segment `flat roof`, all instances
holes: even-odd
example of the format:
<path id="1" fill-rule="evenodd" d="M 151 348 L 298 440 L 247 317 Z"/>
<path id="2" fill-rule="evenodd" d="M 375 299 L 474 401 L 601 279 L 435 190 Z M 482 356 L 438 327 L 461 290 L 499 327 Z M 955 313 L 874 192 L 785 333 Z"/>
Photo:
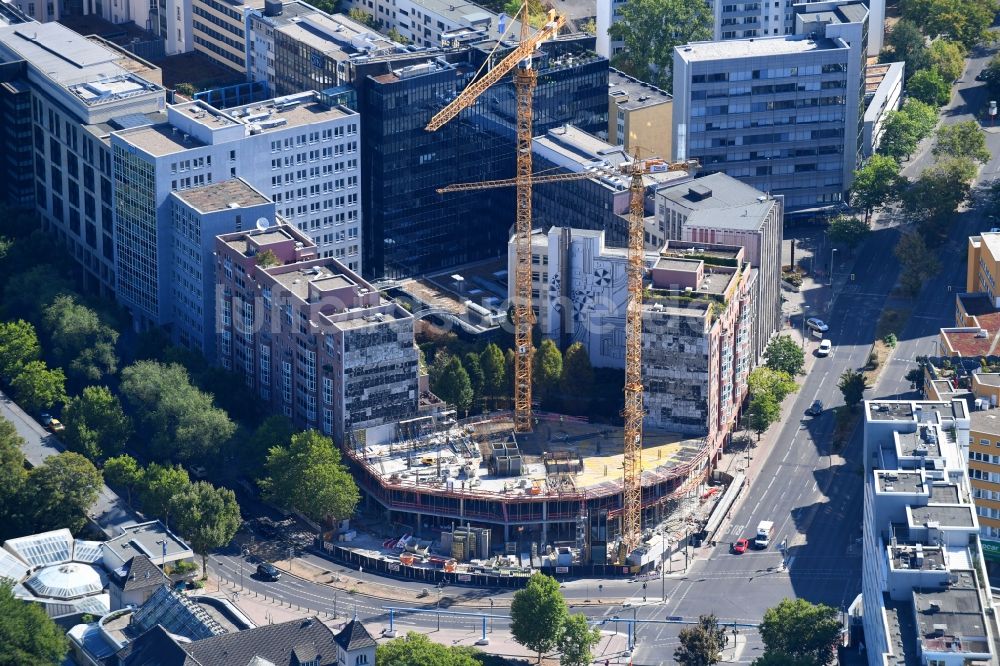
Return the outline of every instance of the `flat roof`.
<path id="1" fill-rule="evenodd" d="M 177 153 L 207 145 L 195 137 L 184 134 L 168 123 L 163 123 L 120 132 L 119 135 L 122 139 L 156 157 Z"/>
<path id="2" fill-rule="evenodd" d="M 402 50 L 403 46 L 342 14 L 330 15 L 320 11 L 314 11 L 310 13 L 302 13 L 282 23 L 276 30 L 303 44 L 325 54 L 334 54 L 338 52 L 344 54 L 344 59 L 358 53 Z"/>
<path id="3" fill-rule="evenodd" d="M 654 267 L 655 269 L 691 272 L 696 272 L 701 265 L 705 262 L 699 259 L 688 259 L 668 257 L 660 257 L 657 261 Z"/>
<path id="4" fill-rule="evenodd" d="M 898 441 L 901 455 L 908 457 L 923 455 L 929 457 L 941 457 L 941 447 L 935 430 L 922 425 L 916 432 L 895 432 Z"/>
<path id="5" fill-rule="evenodd" d="M 756 230 L 770 212 L 777 201 L 763 192 L 721 172 L 707 175 L 674 186 L 662 188 L 657 191 L 657 197 L 665 200 L 674 207 L 689 210 L 685 225 L 709 225 L 720 228 Z"/>
<path id="6" fill-rule="evenodd" d="M 954 484 L 933 484 L 931 488 L 930 498 L 932 503 L 939 504 L 956 504 L 961 502 L 961 497 L 959 491 L 958 486 Z"/>
<path id="7" fill-rule="evenodd" d="M 169 559 L 176 556 L 189 557 L 193 554 L 189 546 L 178 537 L 166 529 L 160 521 L 155 520 L 122 528 L 124 533 L 105 542 L 105 546 L 114 553 L 124 562 L 139 554 L 145 555 L 155 562 L 164 555 L 163 542 L 166 543 L 166 558 Z"/>
<path id="8" fill-rule="evenodd" d="M 609 94 L 618 107 L 627 110 L 641 109 L 667 103 L 672 101 L 672 95 L 666 91 L 628 75 L 614 68 L 609 68 Z M 664 159 L 670 157 L 665 155 Z"/>
<path id="9" fill-rule="evenodd" d="M 484 28 L 488 37 L 496 39 L 501 36 L 499 29 L 499 16 L 491 11 L 479 5 L 469 2 L 462 2 L 458 0 L 412 0 L 413 4 L 426 10 L 440 15 L 463 27 L 474 28 Z M 508 17 L 505 26 L 506 40 L 517 40 L 520 34 L 520 22 Z"/>
<path id="10" fill-rule="evenodd" d="M 878 490 L 882 492 L 892 492 L 914 494 L 924 492 L 924 483 L 921 472 L 911 471 L 878 470 L 875 472 Z"/>
<path id="11" fill-rule="evenodd" d="M 236 178 L 196 188 L 172 192 L 176 197 L 202 213 L 216 212 L 222 210 L 248 207 L 271 203 L 269 199 L 240 178 Z"/>
<path id="12" fill-rule="evenodd" d="M 972 506 L 953 506 L 930 504 L 923 506 L 914 506 L 910 507 L 912 517 L 915 525 L 925 525 L 931 522 L 937 522 L 942 527 L 973 527 L 975 524 Z"/>
<path id="13" fill-rule="evenodd" d="M 1000 435 L 1000 409 L 991 409 L 987 410 L 979 410 L 970 412 L 970 429 L 978 433 L 993 435 Z"/>
<path id="14" fill-rule="evenodd" d="M 357 286 L 355 282 L 339 272 L 335 273 L 325 264 L 313 264 L 288 271 L 283 271 L 279 269 L 270 269 L 266 271 L 277 282 L 290 292 L 304 301 L 309 301 L 309 284 L 314 283 L 323 290 L 335 289 L 353 286 Z"/>
<path id="15" fill-rule="evenodd" d="M 792 55 L 828 50 L 843 49 L 848 47 L 826 38 L 812 39 L 805 36 L 793 35 L 718 41 L 691 42 L 685 45 L 675 47 L 675 52 L 680 54 L 682 59 L 689 61 L 706 61 L 767 56 L 787 54 Z"/>
<path id="16" fill-rule="evenodd" d="M 951 575 L 954 583 L 938 590 L 915 589 L 912 594 L 918 628 L 918 638 L 925 652 L 945 651 L 955 653 L 991 653 L 992 649 L 985 638 L 989 635 L 979 589 L 976 583 L 976 574 L 971 570 L 952 570 Z"/>

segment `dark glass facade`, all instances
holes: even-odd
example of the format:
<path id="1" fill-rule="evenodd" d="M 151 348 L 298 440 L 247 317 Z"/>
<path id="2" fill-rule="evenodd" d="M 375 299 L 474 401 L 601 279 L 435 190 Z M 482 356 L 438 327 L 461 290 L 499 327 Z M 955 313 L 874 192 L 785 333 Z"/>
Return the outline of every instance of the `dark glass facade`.
<path id="1" fill-rule="evenodd" d="M 26 64 L 23 60 L 0 64 L 0 134 L 4 148 L 0 164 L 4 201 L 11 206 L 21 208 L 33 207 L 35 199 L 35 178 L 32 153 L 33 141 L 31 109 L 31 93 L 26 81 Z"/>
<path id="2" fill-rule="evenodd" d="M 506 79 L 483 94 L 475 104 L 436 132 L 424 131 L 425 124 L 463 88 L 488 55 L 490 44 L 453 52 L 425 54 L 422 61 L 348 63 L 347 78 L 358 90 L 362 129 L 362 179 L 364 215 L 364 265 L 371 276 L 397 278 L 447 269 L 460 264 L 504 254 L 514 220 L 513 188 L 441 195 L 435 189 L 453 183 L 514 177 L 515 163 L 515 97 L 512 79 Z M 572 123 L 592 133 L 607 127 L 608 61 L 594 54 L 592 37 L 548 43 L 533 63 L 538 73 L 534 112 L 536 136 L 564 123 Z"/>

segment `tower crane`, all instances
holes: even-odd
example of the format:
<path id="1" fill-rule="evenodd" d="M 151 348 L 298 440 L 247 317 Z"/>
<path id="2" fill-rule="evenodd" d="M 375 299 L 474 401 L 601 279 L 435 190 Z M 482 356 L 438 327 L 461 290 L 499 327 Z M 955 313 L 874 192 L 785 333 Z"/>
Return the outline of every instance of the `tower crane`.
<path id="1" fill-rule="evenodd" d="M 487 89 L 517 66 L 514 78 L 516 97 L 516 250 L 515 291 L 513 319 L 515 331 L 514 425 L 516 432 L 530 432 L 532 428 L 532 349 L 531 332 L 535 319 L 531 303 L 531 282 L 530 259 L 533 96 L 537 76 L 531 65 L 532 55 L 541 43 L 555 37 L 565 22 L 565 18 L 553 10 L 549 10 L 546 24 L 533 35 L 529 35 L 529 17 L 526 1 L 522 7 L 520 42 L 513 50 L 481 77 L 470 84 L 450 103 L 433 117 L 425 128 L 429 131 L 435 131 L 472 104 Z"/>
<path id="2" fill-rule="evenodd" d="M 628 232 L 627 297 L 625 324 L 625 341 L 624 428 L 624 437 L 622 547 L 621 562 L 638 546 L 641 535 L 641 478 L 642 426 L 644 413 L 643 400 L 641 344 L 642 332 L 642 296 L 644 269 L 644 203 L 645 187 L 643 176 L 650 173 L 670 171 L 694 171 L 701 167 L 696 160 L 668 163 L 658 159 L 639 160 L 637 155 L 633 160 L 618 167 L 619 172 L 630 177 L 630 198 Z M 595 178 L 600 174 L 592 172 L 578 172 L 546 175 L 511 179 L 455 184 L 439 189 L 440 193 L 494 188 L 521 184 L 524 179 L 530 184 L 538 184 Z M 520 254 L 521 238 L 518 237 L 517 270 L 521 269 L 522 259 Z M 526 264 L 530 272 L 530 237 Z M 530 313 L 530 291 L 528 301 Z"/>

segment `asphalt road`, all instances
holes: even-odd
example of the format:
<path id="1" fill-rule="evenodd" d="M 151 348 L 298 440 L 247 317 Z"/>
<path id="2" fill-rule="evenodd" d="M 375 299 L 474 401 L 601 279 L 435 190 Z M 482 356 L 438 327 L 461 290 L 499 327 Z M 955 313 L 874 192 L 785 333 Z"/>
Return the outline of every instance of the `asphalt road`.
<path id="1" fill-rule="evenodd" d="M 829 450 L 834 423 L 833 407 L 843 403 L 837 384 L 841 372 L 865 364 L 879 316 L 900 270 L 892 251 L 898 235 L 895 228 L 882 226 L 875 231 L 857 252 L 852 270 L 856 280 L 842 282 L 833 296 L 825 288 L 810 295 L 809 315 L 823 317 L 831 327 L 826 335 L 836 345 L 830 357 L 818 359 L 795 397 L 791 413 L 766 456 L 714 548 L 702 549 L 686 573 L 651 582 L 644 591 L 639 583 L 615 580 L 566 583 L 563 591 L 571 605 L 587 598 L 628 598 L 628 607 L 603 605 L 579 607 L 591 617 L 662 620 L 673 615 L 693 619 L 701 614 L 714 613 L 724 622 L 758 623 L 765 609 L 790 596 L 845 608 L 860 591 L 860 555 L 862 480 L 858 459 L 861 442 L 860 429 L 842 452 Z M 938 328 L 952 324 L 954 293 L 964 288 L 966 237 L 983 226 L 967 213 L 954 225 L 949 242 L 941 251 L 942 273 L 929 281 L 918 298 L 890 365 L 869 397 L 900 397 L 913 394 L 904 376 L 917 355 L 933 353 Z M 333 594 L 330 588 L 287 577 L 276 583 L 257 582 L 243 571 L 243 584 L 248 590 L 320 611 L 385 621 L 384 602 L 361 595 Z M 972 80 L 989 58 L 985 50 L 973 59 L 951 105 L 944 110 L 944 123 L 965 121 L 986 102 L 984 85 Z M 678 625 L 650 624 L 640 626 L 634 664 L 670 664 Z M 751 537 L 760 520 L 773 520 L 776 527 L 772 549 L 730 555 L 729 543 L 742 536 Z M 762 649 L 754 632 L 747 632 L 733 662 L 750 663 Z M 986 135 L 994 159 L 982 170 L 981 178 L 989 180 L 1000 170 L 1000 133 Z M 210 566 L 230 579 L 238 579 L 241 558 L 217 555 Z M 434 627 L 438 620 L 433 614 L 401 619 L 401 628 Z M 905 166 L 909 176 L 919 172 L 934 160 L 926 148 Z M 441 616 L 441 626 L 472 627 L 473 619 Z M 816 398 L 824 403 L 826 411 L 815 419 L 803 413 Z M 507 621 L 497 618 L 495 628 L 504 629 Z M 420 588 L 420 584 L 399 582 L 400 586 Z M 784 555 L 776 545 L 786 543 Z M 428 607 L 435 605 L 433 591 Z"/>

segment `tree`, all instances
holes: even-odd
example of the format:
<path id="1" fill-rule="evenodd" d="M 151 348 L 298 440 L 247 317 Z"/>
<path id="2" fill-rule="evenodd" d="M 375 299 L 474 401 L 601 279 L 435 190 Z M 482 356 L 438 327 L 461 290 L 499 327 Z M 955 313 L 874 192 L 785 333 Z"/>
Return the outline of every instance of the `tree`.
<path id="1" fill-rule="evenodd" d="M 379 644 L 376 649 L 376 663 L 381 666 L 480 666 L 481 662 L 473 656 L 479 652 L 472 648 L 455 646 L 447 646 L 429 641 L 426 635 L 410 631 L 404 638 L 399 638 Z"/>
<path id="2" fill-rule="evenodd" d="M 553 400 L 558 393 L 559 381 L 562 374 L 563 361 L 562 356 L 554 341 L 550 339 L 544 339 L 535 352 L 535 356 L 533 360 L 533 379 L 535 390 L 539 398 L 550 407 Z"/>
<path id="3" fill-rule="evenodd" d="M 239 460 L 242 470 L 253 478 L 257 477 L 262 470 L 270 450 L 276 446 L 287 446 L 296 430 L 291 420 L 283 415 L 272 415 L 263 421 L 246 441 L 239 454 Z"/>
<path id="4" fill-rule="evenodd" d="M 34 413 L 52 409 L 55 405 L 66 401 L 65 382 L 65 375 L 61 369 L 48 369 L 44 361 L 36 360 L 24 364 L 11 382 L 11 387 L 17 397 L 19 403 L 25 410 Z"/>
<path id="5" fill-rule="evenodd" d="M 584 415 L 588 413 L 594 388 L 594 372 L 586 347 L 579 341 L 570 345 L 563 358 L 562 374 L 560 380 L 560 390 L 562 397 L 562 407 L 571 414 Z"/>
<path id="6" fill-rule="evenodd" d="M 925 235 L 929 237 L 945 234 L 956 210 L 967 200 L 971 191 L 971 184 L 977 172 L 976 165 L 966 158 L 949 158 L 940 161 L 922 172 L 916 181 L 912 183 L 903 196 L 904 209 Z"/>
<path id="7" fill-rule="evenodd" d="M 674 47 L 692 42 L 711 39 L 713 20 L 710 8 L 703 0 L 632 0 L 621 7 L 621 19 L 608 30 L 612 39 L 624 41 L 625 50 L 614 58 L 614 64 L 629 74 L 667 90 L 672 90 L 672 71 Z"/>
<path id="8" fill-rule="evenodd" d="M 406 45 L 410 44 L 411 40 L 405 36 L 400 33 L 395 27 L 391 27 L 386 35 L 389 39 L 399 44 Z"/>
<path id="9" fill-rule="evenodd" d="M 143 431 L 150 453 L 159 460 L 178 460 L 183 461 L 200 460 L 209 461 L 217 457 L 222 445 L 235 433 L 235 425 L 224 411 L 214 406 L 212 395 L 200 391 L 191 384 L 186 370 L 176 362 L 167 365 L 151 361 L 140 361 L 122 370 L 121 392 Z"/>
<path id="10" fill-rule="evenodd" d="M 14 377 L 25 364 L 39 359 L 41 350 L 35 328 L 30 323 L 22 320 L 7 322 L 0 322 L 0 377 L 9 379 Z"/>
<path id="11" fill-rule="evenodd" d="M 353 8 L 349 10 L 348 15 L 351 19 L 365 26 L 373 29 L 377 27 L 377 23 L 373 15 L 359 8 Z"/>
<path id="12" fill-rule="evenodd" d="M 987 86 L 992 99 L 996 99 L 996 95 L 1000 94 L 1000 53 L 993 57 L 982 71 L 981 77 Z"/>
<path id="13" fill-rule="evenodd" d="M 794 342 L 789 335 L 778 335 L 769 342 L 765 350 L 766 366 L 773 370 L 784 372 L 791 376 L 795 376 L 801 372 L 804 364 L 804 352 L 802 347 Z"/>
<path id="14" fill-rule="evenodd" d="M 59 295 L 43 311 L 43 327 L 52 344 L 52 351 L 58 363 L 67 368 L 71 376 L 82 381 L 99 382 L 104 376 L 116 373 L 118 360 L 115 351 L 118 335 L 117 331 L 101 322 L 97 312 L 77 302 L 76 297 L 69 295 Z"/>
<path id="15" fill-rule="evenodd" d="M 935 156 L 946 156 L 956 158 L 966 158 L 985 164 L 991 160 L 991 154 L 986 144 L 985 134 L 976 121 L 966 121 L 951 125 L 944 125 L 937 130 L 936 143 L 933 150 Z"/>
<path id="16" fill-rule="evenodd" d="M 58 268 L 50 264 L 38 264 L 9 278 L 4 289 L 3 297 L 0 301 L 3 305 L 2 310 L 9 317 L 21 317 L 37 325 L 41 320 L 42 310 L 59 295 L 72 293 L 72 285 L 62 277 Z"/>
<path id="17" fill-rule="evenodd" d="M 505 352 L 504 356 L 506 385 L 505 395 L 508 396 L 512 395 L 516 376 L 516 358 L 513 349 L 508 348 Z"/>
<path id="18" fill-rule="evenodd" d="M 485 384 L 485 376 L 480 363 L 479 355 L 473 352 L 468 352 L 463 358 L 463 365 L 468 375 L 473 395 L 473 402 L 478 405 L 483 396 L 483 391 Z"/>
<path id="19" fill-rule="evenodd" d="M 940 107 L 948 103 L 951 93 L 951 86 L 935 69 L 925 69 L 917 72 L 910 78 L 906 88 L 913 98 L 935 107 Z"/>
<path id="20" fill-rule="evenodd" d="M 467 412 L 471 406 L 474 395 L 469 375 L 457 356 L 448 356 L 448 363 L 443 370 L 437 381 L 431 384 L 433 392 L 447 403 L 455 406 L 458 410 Z"/>
<path id="21" fill-rule="evenodd" d="M 882 154 L 893 157 L 898 160 L 907 159 L 913 152 L 920 141 L 930 135 L 937 123 L 938 118 L 936 108 L 911 97 L 904 104 L 900 111 L 887 113 L 882 137 L 880 141 L 878 150 Z"/>
<path id="22" fill-rule="evenodd" d="M 69 448 L 85 455 L 92 460 L 98 460 L 121 452 L 132 431 L 130 419 L 125 415 L 119 400 L 110 390 L 103 386 L 87 386 L 80 395 L 70 400 L 62 413 L 66 428 L 64 438 Z"/>
<path id="23" fill-rule="evenodd" d="M 507 383 L 503 351 L 494 343 L 489 343 L 480 354 L 480 365 L 484 375 L 484 394 L 495 398 L 505 393 Z"/>
<path id="24" fill-rule="evenodd" d="M 600 641 L 600 630 L 590 627 L 586 616 L 582 614 L 574 614 L 568 616 L 564 622 L 557 645 L 560 652 L 560 666 L 589 666 L 593 660 L 592 648 Z"/>
<path id="25" fill-rule="evenodd" d="M 861 241 L 870 231 L 870 225 L 863 220 L 855 216 L 843 215 L 836 215 L 829 223 L 827 230 L 827 234 L 830 241 L 837 244 L 842 244 L 852 248 L 857 246 Z"/>
<path id="26" fill-rule="evenodd" d="M 902 265 L 903 270 L 899 279 L 904 290 L 913 295 L 919 292 L 925 278 L 937 272 L 940 268 L 940 264 L 936 257 L 927 247 L 922 236 L 915 232 L 909 232 L 901 235 L 894 250 L 895 255 Z"/>
<path id="27" fill-rule="evenodd" d="M 40 604 L 28 603 L 16 597 L 12 591 L 13 581 L 2 579 L 0 583 L 0 623 L 0 664 L 12 666 L 23 664 L 32 664 L 36 666 L 57 666 L 63 662 L 69 649 L 69 644 L 64 632 L 46 613 Z"/>
<path id="28" fill-rule="evenodd" d="M 851 205 L 862 208 L 865 212 L 865 225 L 869 222 L 871 213 L 896 199 L 900 188 L 900 166 L 896 159 L 889 156 L 875 154 L 859 169 L 854 172 L 854 179 L 850 193 Z"/>
<path id="29" fill-rule="evenodd" d="M 937 39 L 929 46 L 928 53 L 931 67 L 935 68 L 947 82 L 951 82 L 960 79 L 964 70 L 966 50 L 962 44 L 946 39 Z"/>
<path id="30" fill-rule="evenodd" d="M 904 3 L 900 3 L 903 17 L 919 25 L 924 33 L 932 37 L 946 35 L 961 42 L 968 49 L 990 40 L 989 28 L 993 22 L 998 10 L 997 0 L 908 0 Z"/>
<path id="31" fill-rule="evenodd" d="M 568 617 L 567 605 L 559 589 L 559 584 L 555 579 L 540 573 L 533 573 L 526 587 L 516 592 L 511 603 L 510 612 L 511 621 L 510 626 L 511 635 L 516 642 L 537 653 L 539 664 L 543 654 L 551 651 L 558 645 L 563 627 Z"/>
<path id="32" fill-rule="evenodd" d="M 6 419 L 0 416 L 0 516 L 9 513 L 11 499 L 18 495 L 27 477 L 27 472 L 24 466 L 25 459 L 22 450 L 25 442 L 18 433 L 16 427 Z"/>
<path id="33" fill-rule="evenodd" d="M 336 521 L 348 518 L 352 515 L 360 499 L 359 491 L 347 467 L 342 463 L 340 453 L 334 446 L 332 440 L 313 430 L 293 434 L 288 447 L 272 447 L 264 467 L 268 476 L 259 482 L 266 500 L 274 502 L 280 506 L 296 509 L 312 520 L 318 522 L 331 518 Z"/>
<path id="34" fill-rule="evenodd" d="M 190 479 L 186 470 L 179 466 L 163 465 L 153 463 L 147 466 L 142 478 L 140 492 L 140 499 L 143 511 L 147 516 L 162 518 L 168 525 L 171 514 L 170 498 L 183 492 L 186 487 L 190 485 Z"/>
<path id="35" fill-rule="evenodd" d="M 722 660 L 722 652 L 726 645 L 727 639 L 725 629 L 719 625 L 718 618 L 714 614 L 699 616 L 698 624 L 684 629 L 679 634 L 679 640 L 680 644 L 675 650 L 673 659 L 683 666 L 709 666 L 718 663 Z"/>
<path id="36" fill-rule="evenodd" d="M 41 532 L 65 527 L 75 534 L 86 525 L 88 511 L 96 500 L 103 484 L 102 475 L 91 462 L 81 455 L 73 452 L 63 452 L 47 458 L 41 465 L 30 470 L 20 500 L 25 529 L 35 532 Z"/>
<path id="37" fill-rule="evenodd" d="M 929 63 L 929 55 L 926 44 L 926 39 L 916 24 L 906 19 L 901 19 L 892 28 L 885 37 L 886 44 L 892 52 L 882 59 L 886 62 L 904 61 L 907 72 L 915 72 L 927 67 Z"/>
<path id="38" fill-rule="evenodd" d="M 787 655 L 803 666 L 826 666 L 836 659 L 836 644 L 839 639 L 842 626 L 836 609 L 822 604 L 816 605 L 802 599 L 785 599 L 777 605 L 767 610 L 758 631 L 765 646 L 765 654 Z"/>
<path id="39" fill-rule="evenodd" d="M 748 415 L 748 425 L 751 430 L 757 434 L 759 440 L 764 432 L 774 423 L 780 419 L 780 405 L 773 395 L 767 394 L 752 397 L 747 411 Z"/>
<path id="40" fill-rule="evenodd" d="M 211 551 L 229 544 L 241 525 L 240 509 L 233 491 L 226 488 L 217 488 L 204 481 L 198 481 L 187 486 L 170 500 L 171 513 L 175 516 L 175 524 L 180 533 L 185 537 L 195 553 L 201 555 L 203 573 L 207 575 L 207 555 Z"/>
<path id="41" fill-rule="evenodd" d="M 544 25 L 546 17 L 546 6 L 539 0 L 527 0 L 527 7 L 529 24 L 536 29 Z M 504 5 L 504 12 L 509 16 L 523 20 L 523 14 L 522 10 L 523 0 L 508 0 Z"/>
<path id="42" fill-rule="evenodd" d="M 751 400 L 756 397 L 764 395 L 769 395 L 779 403 L 783 401 L 786 396 L 796 391 L 798 387 L 792 376 L 786 372 L 773 369 L 765 365 L 756 368 L 750 372 L 748 379 L 748 390 Z"/>
<path id="43" fill-rule="evenodd" d="M 103 473 L 106 483 L 117 488 L 125 489 L 126 493 L 128 506 L 132 506 L 132 493 L 144 480 L 144 471 L 135 459 L 131 455 L 125 454 L 109 458 L 104 462 Z"/>
<path id="44" fill-rule="evenodd" d="M 281 260 L 277 256 L 272 249 L 266 249 L 255 256 L 255 264 L 263 268 L 267 268 L 281 264 Z"/>
<path id="45" fill-rule="evenodd" d="M 864 396 L 864 391 L 870 388 L 863 373 L 857 371 L 852 369 L 847 369 L 841 375 L 838 383 L 838 387 L 842 393 L 845 403 L 849 408 L 853 408 L 863 400 Z"/>

